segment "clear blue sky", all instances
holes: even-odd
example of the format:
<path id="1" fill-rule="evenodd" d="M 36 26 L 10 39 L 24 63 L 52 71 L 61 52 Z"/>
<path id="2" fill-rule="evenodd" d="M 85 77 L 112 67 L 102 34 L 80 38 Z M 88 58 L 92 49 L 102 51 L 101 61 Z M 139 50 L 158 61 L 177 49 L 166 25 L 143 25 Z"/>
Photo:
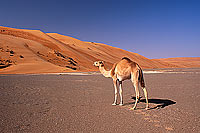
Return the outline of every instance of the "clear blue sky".
<path id="1" fill-rule="evenodd" d="M 53 0 L 0 0 L 0 25 L 9 27 L 31 29 L 39 29 L 45 32 L 55 32 L 77 38 L 81 40 L 88 41 L 100 42 L 140 54 L 148 58 L 184 57 L 200 57 L 200 0 Z"/>

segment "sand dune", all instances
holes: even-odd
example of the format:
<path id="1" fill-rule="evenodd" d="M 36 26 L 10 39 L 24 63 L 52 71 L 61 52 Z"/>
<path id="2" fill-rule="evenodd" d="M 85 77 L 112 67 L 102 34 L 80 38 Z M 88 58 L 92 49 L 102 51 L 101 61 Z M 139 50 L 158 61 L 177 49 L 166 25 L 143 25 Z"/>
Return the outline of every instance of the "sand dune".
<path id="1" fill-rule="evenodd" d="M 176 58 L 168 58 L 156 59 L 152 59 L 155 61 L 159 61 L 171 64 L 172 65 L 176 66 L 180 68 L 189 68 L 200 67 L 200 57 L 178 57 Z"/>
<path id="2" fill-rule="evenodd" d="M 142 68 L 158 68 L 181 67 L 191 67 L 184 61 L 180 61 L 176 62 L 176 59 L 172 61 L 170 60 L 152 60 L 144 57 L 136 53 L 129 52 L 124 50 L 107 45 L 99 43 L 90 42 L 86 42 L 67 36 L 62 35 L 55 33 L 45 33 L 41 31 L 37 30 L 29 30 L 10 28 L 0 26 L 0 73 L 13 73 L 11 74 L 20 73 L 47 73 L 74 72 L 91 71 L 95 71 L 98 69 L 93 66 L 93 62 L 97 60 L 104 60 L 108 69 L 110 68 L 112 64 L 118 61 L 123 57 L 126 56 L 130 58 L 141 65 Z M 192 62 L 192 67 L 199 67 L 199 60 L 191 59 L 188 58 L 186 62 Z"/>

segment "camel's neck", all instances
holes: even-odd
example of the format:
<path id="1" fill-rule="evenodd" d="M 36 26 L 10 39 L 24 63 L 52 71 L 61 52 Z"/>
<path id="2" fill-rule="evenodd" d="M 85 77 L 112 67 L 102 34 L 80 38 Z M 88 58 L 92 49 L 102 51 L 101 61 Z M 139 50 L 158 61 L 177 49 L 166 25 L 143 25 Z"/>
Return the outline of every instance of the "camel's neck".
<path id="1" fill-rule="evenodd" d="M 102 74 L 106 77 L 111 77 L 111 72 L 106 70 L 104 66 L 99 66 L 99 69 Z"/>

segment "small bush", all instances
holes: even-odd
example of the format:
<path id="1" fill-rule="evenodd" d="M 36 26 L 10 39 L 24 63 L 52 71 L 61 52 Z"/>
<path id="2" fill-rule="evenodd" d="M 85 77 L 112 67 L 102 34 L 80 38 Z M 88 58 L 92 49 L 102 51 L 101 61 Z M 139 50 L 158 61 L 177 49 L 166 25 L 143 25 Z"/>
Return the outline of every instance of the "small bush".
<path id="1" fill-rule="evenodd" d="M 14 54 L 14 50 L 13 52 L 11 49 L 10 54 Z"/>
<path id="2" fill-rule="evenodd" d="M 24 58 L 24 56 L 20 55 L 20 58 Z"/>

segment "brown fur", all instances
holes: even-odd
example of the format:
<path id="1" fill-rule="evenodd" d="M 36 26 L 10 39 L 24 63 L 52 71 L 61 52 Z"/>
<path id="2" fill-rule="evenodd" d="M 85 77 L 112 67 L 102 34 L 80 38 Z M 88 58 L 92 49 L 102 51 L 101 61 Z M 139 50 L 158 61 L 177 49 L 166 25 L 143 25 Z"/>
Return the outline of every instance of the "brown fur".
<path id="1" fill-rule="evenodd" d="M 137 66 L 139 70 L 139 75 L 138 79 L 140 83 L 141 87 L 143 87 L 144 89 L 145 85 L 144 79 L 143 75 L 143 72 L 139 65 L 137 63 Z"/>
<path id="2" fill-rule="evenodd" d="M 115 70 L 117 63 L 114 63 L 111 69 L 111 74 L 110 72 L 111 76 L 112 78 L 115 74 Z"/>

